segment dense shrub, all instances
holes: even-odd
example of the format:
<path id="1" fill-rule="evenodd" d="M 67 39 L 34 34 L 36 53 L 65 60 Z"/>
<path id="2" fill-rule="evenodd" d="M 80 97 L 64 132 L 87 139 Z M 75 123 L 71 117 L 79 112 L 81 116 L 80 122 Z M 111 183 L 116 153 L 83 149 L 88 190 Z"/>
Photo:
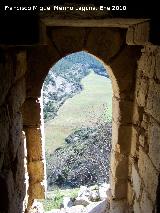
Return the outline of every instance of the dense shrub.
<path id="1" fill-rule="evenodd" d="M 47 156 L 47 171 L 48 189 L 51 189 L 56 186 L 63 187 L 78 187 L 81 185 L 91 185 L 96 183 L 107 182 L 109 181 L 109 167 L 110 163 L 111 141 L 111 123 L 101 123 L 91 128 L 82 128 L 76 131 L 68 137 L 66 139 L 66 144 L 62 147 L 58 148 L 53 154 Z"/>

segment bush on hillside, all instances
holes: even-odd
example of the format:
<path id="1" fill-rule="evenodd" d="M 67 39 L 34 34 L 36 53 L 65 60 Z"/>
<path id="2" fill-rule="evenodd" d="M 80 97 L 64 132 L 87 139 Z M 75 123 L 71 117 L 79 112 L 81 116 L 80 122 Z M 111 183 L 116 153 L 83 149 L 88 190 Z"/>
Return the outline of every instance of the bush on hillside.
<path id="1" fill-rule="evenodd" d="M 78 187 L 81 185 L 92 185 L 96 183 L 101 183 L 109 181 L 109 172 L 111 145 L 111 123 L 101 123 L 91 128 L 82 128 L 76 131 L 66 138 L 66 144 L 62 147 L 58 148 L 53 154 L 47 156 L 47 172 L 48 190 L 52 189 L 56 186 L 61 187 Z"/>

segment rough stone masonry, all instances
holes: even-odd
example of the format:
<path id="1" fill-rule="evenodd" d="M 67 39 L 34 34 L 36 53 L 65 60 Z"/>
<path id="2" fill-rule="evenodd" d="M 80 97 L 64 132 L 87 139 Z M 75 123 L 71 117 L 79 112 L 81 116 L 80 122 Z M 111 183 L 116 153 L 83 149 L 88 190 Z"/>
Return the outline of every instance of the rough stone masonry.
<path id="1" fill-rule="evenodd" d="M 150 25 L 148 20 L 142 19 L 134 19 L 120 18 L 122 19 L 102 18 L 94 19 L 82 17 L 71 17 L 64 20 L 57 16 L 38 19 L 38 23 L 40 27 L 39 34 L 40 39 L 37 43 L 18 45 L 12 44 L 1 44 L 0 49 L 0 167 L 0 193 L 2 196 L 0 204 L 0 213 L 18 213 L 27 212 L 35 199 L 44 198 L 46 189 L 44 145 L 43 116 L 41 98 L 41 90 L 43 82 L 51 66 L 64 56 L 77 51 L 85 50 L 97 57 L 104 63 L 107 68 L 112 81 L 113 91 L 113 119 L 112 124 L 113 134 L 112 143 L 111 172 L 110 177 L 112 197 L 110 201 L 110 213 L 117 213 L 131 212 L 140 213 L 147 213 L 158 212 L 159 206 L 158 202 L 160 186 L 159 176 L 160 172 L 160 84 L 160 46 L 153 44 L 149 41 L 149 33 Z"/>

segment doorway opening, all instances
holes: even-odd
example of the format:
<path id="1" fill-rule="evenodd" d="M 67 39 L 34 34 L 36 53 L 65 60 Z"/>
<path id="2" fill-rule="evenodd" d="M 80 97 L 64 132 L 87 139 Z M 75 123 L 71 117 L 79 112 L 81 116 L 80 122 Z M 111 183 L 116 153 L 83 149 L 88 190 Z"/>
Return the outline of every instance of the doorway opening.
<path id="1" fill-rule="evenodd" d="M 85 208 L 92 202 L 104 200 L 104 190 L 108 190 L 109 186 L 110 154 L 111 150 L 112 124 L 112 90 L 111 81 L 105 67 L 100 61 L 90 54 L 84 51 L 68 55 L 57 62 L 49 71 L 43 85 L 43 106 L 45 126 L 45 139 L 47 182 L 47 198 L 43 202 L 44 208 L 48 211 L 55 208 L 59 209 L 71 204 L 71 208 L 83 203 Z M 80 198 L 80 193 L 85 197 L 85 205 Z M 67 202 L 64 200 L 68 198 Z"/>

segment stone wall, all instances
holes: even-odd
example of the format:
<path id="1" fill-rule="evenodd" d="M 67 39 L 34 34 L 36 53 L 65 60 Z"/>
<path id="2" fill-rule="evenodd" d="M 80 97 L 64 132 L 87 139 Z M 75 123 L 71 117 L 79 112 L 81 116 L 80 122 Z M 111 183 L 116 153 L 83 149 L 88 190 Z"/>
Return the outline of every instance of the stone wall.
<path id="1" fill-rule="evenodd" d="M 43 138 L 43 125 L 42 105 L 39 98 L 28 96 L 27 87 L 28 59 L 27 60 L 28 50 L 25 48 L 12 47 L 7 49 L 1 49 L 0 74 L 4 78 L 1 78 L 0 91 L 1 96 L 0 99 L 0 191 L 3 197 L 2 198 L 0 208 L 0 212 L 17 213 L 22 213 L 30 206 L 35 198 L 45 198 L 45 168 L 44 147 L 42 142 Z"/>
<path id="2" fill-rule="evenodd" d="M 130 162 L 129 167 L 130 171 L 129 175 L 128 192 L 128 201 L 130 206 L 134 205 L 133 206 L 134 213 L 145 213 L 158 212 L 158 199 L 157 195 L 159 189 L 158 185 L 160 184 L 158 179 L 160 171 L 160 47 L 151 44 L 147 44 L 142 50 L 142 54 L 140 59 L 138 63 L 138 68 L 136 78 L 135 100 L 134 105 L 133 119 L 131 149 Z"/>
<path id="3" fill-rule="evenodd" d="M 0 146 L 0 191 L 1 195 L 0 208 L 0 212 L 20 213 L 24 211 L 27 205 L 27 185 L 28 179 L 26 163 L 27 161 L 26 159 L 27 155 L 25 145 L 26 147 L 26 142 L 25 135 L 23 131 L 23 120 L 21 112 L 21 107 L 25 100 L 26 95 L 25 74 L 27 69 L 26 62 L 26 52 L 22 50 L 16 50 L 12 48 L 6 49 L 1 48 L 0 53 L 0 74 L 1 78 L 0 87 Z"/>
<path id="4" fill-rule="evenodd" d="M 33 200 L 45 197 L 45 164 L 43 130 L 43 119 L 41 98 L 41 90 L 44 79 L 48 72 L 50 67 L 60 59 L 66 55 L 76 51 L 85 50 L 102 60 L 107 67 L 112 81 L 113 91 L 113 130 L 111 168 L 111 187 L 112 191 L 111 208 L 111 213 L 121 213 L 128 212 L 143 213 L 150 213 L 157 210 L 159 213 L 158 197 L 160 193 L 160 154 L 159 156 L 160 142 L 160 47 L 147 43 L 148 35 L 148 23 L 135 24 L 126 26 L 124 21 L 121 20 L 124 25 L 121 30 L 117 25 L 119 22 L 114 23 L 111 28 L 109 21 L 106 26 L 97 28 L 93 22 L 94 26 L 89 27 L 87 22 L 81 24 L 87 24 L 76 29 L 75 22 L 73 27 L 59 27 L 45 26 L 45 44 L 29 46 L 23 46 L 1 47 L 0 52 L 0 121 L 0 191 L 2 196 L 0 204 L 0 213 L 22 213 L 32 204 Z"/>
<path id="5" fill-rule="evenodd" d="M 42 102 L 41 104 L 40 99 L 32 98 L 27 98 L 25 102 L 22 109 L 23 119 L 24 130 L 26 134 L 27 148 L 27 165 L 29 176 L 29 185 L 28 192 L 29 198 L 28 203 L 28 207 L 30 207 L 35 199 L 44 199 L 45 197 L 46 186 L 45 167 L 45 158 L 44 154 L 45 152 L 43 132 L 44 132 L 43 127 L 43 115 L 40 111 L 44 108 L 41 108 Z"/>

